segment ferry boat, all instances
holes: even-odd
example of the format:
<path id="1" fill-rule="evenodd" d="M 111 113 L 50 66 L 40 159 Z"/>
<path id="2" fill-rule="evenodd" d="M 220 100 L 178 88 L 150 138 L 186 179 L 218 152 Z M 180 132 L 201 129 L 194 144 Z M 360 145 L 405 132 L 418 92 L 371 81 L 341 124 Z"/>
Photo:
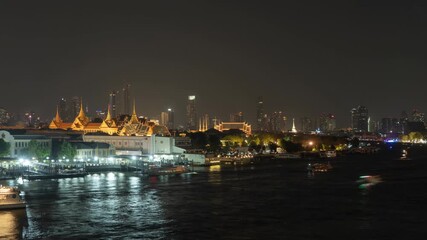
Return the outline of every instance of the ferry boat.
<path id="1" fill-rule="evenodd" d="M 280 153 L 276 155 L 273 157 L 276 159 L 299 159 L 302 157 L 298 154 L 284 153 Z"/>
<path id="2" fill-rule="evenodd" d="M 321 151 L 319 152 L 319 156 L 322 158 L 335 158 L 337 156 L 336 151 L 332 150 L 328 151 Z"/>
<path id="3" fill-rule="evenodd" d="M 0 210 L 10 209 L 25 208 L 26 206 L 26 202 L 21 199 L 19 189 L 15 187 L 11 187 L 3 186 L 0 185 Z"/>
<path id="4" fill-rule="evenodd" d="M 176 166 L 167 166 L 151 168 L 148 173 L 149 176 L 153 176 L 170 175 L 186 173 L 189 173 L 190 171 L 188 167 L 183 165 L 180 165 Z"/>
<path id="5" fill-rule="evenodd" d="M 333 168 L 331 164 L 329 162 L 327 163 L 312 163 L 314 164 L 309 163 L 307 167 L 307 171 L 312 173 L 317 172 L 326 172 L 332 169 Z"/>

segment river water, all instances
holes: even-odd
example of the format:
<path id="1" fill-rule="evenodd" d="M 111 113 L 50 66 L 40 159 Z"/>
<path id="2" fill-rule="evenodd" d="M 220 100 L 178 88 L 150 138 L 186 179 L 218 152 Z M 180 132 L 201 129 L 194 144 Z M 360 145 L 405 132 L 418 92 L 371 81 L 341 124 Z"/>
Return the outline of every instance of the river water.
<path id="1" fill-rule="evenodd" d="M 196 174 L 143 178 L 135 173 L 119 173 L 115 172 L 92 174 L 83 178 L 31 181 L 1 181 L 0 184 L 19 186 L 28 204 L 26 210 L 0 211 L 0 238 L 15 239 L 283 239 L 426 239 L 427 228 L 427 159 L 404 160 L 375 156 L 360 156 L 331 160 L 332 170 L 312 175 L 307 174 L 306 167 L 309 160 L 285 160 L 279 163 L 262 164 L 239 167 L 212 167 Z M 360 175 L 380 175 L 383 181 L 369 188 L 363 189 L 356 182 Z"/>

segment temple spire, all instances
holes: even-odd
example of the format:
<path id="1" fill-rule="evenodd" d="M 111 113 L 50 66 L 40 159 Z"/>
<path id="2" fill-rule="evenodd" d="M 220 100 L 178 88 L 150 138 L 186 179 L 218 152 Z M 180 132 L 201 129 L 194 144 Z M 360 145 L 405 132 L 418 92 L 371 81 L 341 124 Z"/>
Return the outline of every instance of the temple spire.
<path id="1" fill-rule="evenodd" d="M 108 105 L 107 111 L 107 115 L 105 119 L 105 121 L 111 121 L 112 117 L 111 119 L 110 109 L 110 105 Z"/>
<path id="2" fill-rule="evenodd" d="M 57 109 L 55 118 L 55 122 L 59 122 L 58 123 L 62 121 L 59 114 L 59 106 L 57 106 Z"/>
<path id="3" fill-rule="evenodd" d="M 295 120 L 293 117 L 293 123 L 291 132 L 296 133 L 297 131 L 295 125 Z"/>
<path id="4" fill-rule="evenodd" d="M 78 116 L 76 117 L 82 119 L 86 118 L 83 107 L 82 98 L 81 100 L 80 107 L 80 111 Z"/>
<path id="5" fill-rule="evenodd" d="M 134 98 L 133 107 L 133 111 L 130 121 L 130 123 L 137 124 L 135 123 L 139 123 L 139 122 L 136 112 L 135 100 Z"/>

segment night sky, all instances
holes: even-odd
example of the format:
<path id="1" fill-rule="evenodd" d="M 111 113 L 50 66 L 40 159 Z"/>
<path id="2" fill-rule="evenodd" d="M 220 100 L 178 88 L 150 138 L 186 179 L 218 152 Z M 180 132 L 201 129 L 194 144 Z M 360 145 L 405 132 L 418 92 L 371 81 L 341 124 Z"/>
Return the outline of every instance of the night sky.
<path id="1" fill-rule="evenodd" d="M 335 113 L 338 127 L 349 126 L 350 110 L 358 105 L 366 105 L 372 118 L 398 117 L 402 110 L 418 109 L 427 113 L 426 88 L 427 64 L 427 7 L 425 3 L 378 1 L 339 1 L 327 4 L 323 1 L 293 1 L 287 2 L 249 1 L 116 1 L 112 3 L 99 1 L 0 1 L 0 79 L 1 83 L 0 106 L 12 112 L 35 110 L 48 120 L 54 117 L 56 105 L 60 97 L 82 96 L 91 111 L 107 107 L 109 91 L 122 88 L 125 82 L 129 82 L 136 101 L 138 114 L 153 117 L 170 107 L 175 108 L 177 123 L 184 123 L 186 95 L 196 94 L 198 112 L 220 117 L 226 121 L 231 112 L 243 111 L 246 119 L 254 124 L 258 96 L 263 96 L 267 113 L 277 110 L 284 111 L 289 119 L 305 116 L 318 116 L 321 112 Z"/>

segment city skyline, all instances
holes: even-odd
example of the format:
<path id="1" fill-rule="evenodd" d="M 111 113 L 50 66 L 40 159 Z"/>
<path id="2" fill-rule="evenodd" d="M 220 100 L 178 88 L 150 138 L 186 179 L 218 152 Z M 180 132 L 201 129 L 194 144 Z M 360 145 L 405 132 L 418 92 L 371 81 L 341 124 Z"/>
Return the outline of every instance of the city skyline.
<path id="1" fill-rule="evenodd" d="M 332 113 L 336 116 L 338 128 L 350 126 L 352 108 L 362 105 L 367 107 L 372 118 L 379 120 L 383 117 L 398 117 L 401 111 L 416 109 L 426 113 L 427 107 L 423 90 L 426 75 L 424 54 L 427 50 L 424 44 L 427 34 L 422 30 L 426 24 L 426 6 L 412 3 L 388 4 L 364 2 L 328 5 L 319 3 L 265 3 L 247 0 L 244 5 L 236 2 L 224 3 L 164 4 L 134 2 L 120 6 L 108 3 L 99 4 L 78 2 L 65 6 L 43 3 L 29 3 L 22 5 L 12 2 L 2 2 L 0 6 L 2 32 L 0 42 L 5 47 L 0 57 L 0 78 L 5 90 L 0 96 L 0 107 L 12 112 L 34 111 L 47 120 L 52 118 L 58 99 L 76 96 L 82 97 L 91 110 L 106 109 L 111 91 L 123 88 L 123 82 L 130 82 L 139 113 L 152 117 L 169 108 L 174 108 L 176 123 L 185 124 L 186 105 L 185 98 L 189 95 L 197 95 L 197 108 L 200 112 L 226 119 L 230 113 L 243 112 L 248 122 L 255 126 L 257 98 L 263 96 L 264 112 L 282 111 L 290 119 L 299 119 L 305 116 L 318 116 L 325 112 Z"/>

